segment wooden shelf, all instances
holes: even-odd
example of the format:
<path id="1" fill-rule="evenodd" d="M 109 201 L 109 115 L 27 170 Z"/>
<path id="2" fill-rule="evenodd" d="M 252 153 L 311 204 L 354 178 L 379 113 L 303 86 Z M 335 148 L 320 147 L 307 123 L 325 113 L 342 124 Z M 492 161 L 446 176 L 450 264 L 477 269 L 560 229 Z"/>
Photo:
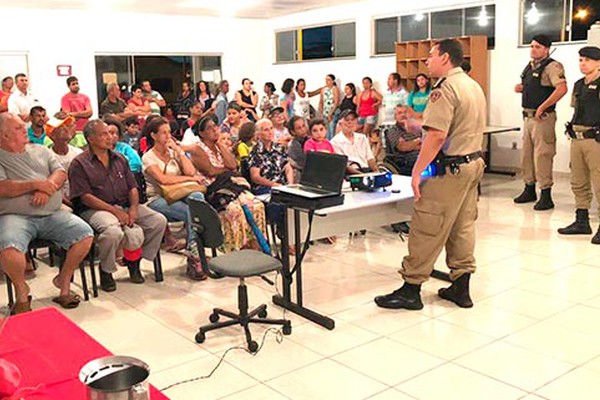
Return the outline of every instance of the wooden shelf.
<path id="1" fill-rule="evenodd" d="M 403 84 L 407 90 L 412 90 L 415 85 L 415 79 L 417 74 L 422 73 L 429 75 L 426 62 L 430 50 L 436 42 L 436 40 L 423 40 L 419 41 L 396 42 L 396 50 L 397 72 L 401 75 Z M 465 36 L 456 38 L 462 44 L 465 60 L 470 62 L 472 69 L 469 75 L 479 83 L 487 97 L 489 87 L 488 78 L 488 61 L 487 36 Z"/>

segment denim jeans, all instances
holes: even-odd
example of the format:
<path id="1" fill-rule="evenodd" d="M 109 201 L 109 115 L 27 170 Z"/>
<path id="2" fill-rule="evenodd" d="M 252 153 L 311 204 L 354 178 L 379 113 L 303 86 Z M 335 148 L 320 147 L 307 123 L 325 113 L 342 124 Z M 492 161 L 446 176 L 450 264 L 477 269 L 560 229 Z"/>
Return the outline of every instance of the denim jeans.
<path id="1" fill-rule="evenodd" d="M 24 254 L 27 250 L 30 242 L 35 239 L 42 239 L 51 241 L 60 247 L 67 250 L 74 244 L 88 237 L 93 236 L 92 228 L 83 220 L 74 214 L 64 211 L 58 211 L 48 216 L 31 216 L 11 214 L 0 215 L 0 251 L 10 248 L 14 248 Z"/>
<path id="2" fill-rule="evenodd" d="M 187 235 L 187 240 L 188 246 L 195 241 L 196 236 L 191 227 L 192 223 L 192 219 L 187 202 L 189 199 L 198 200 L 204 200 L 204 195 L 200 192 L 192 192 L 186 199 L 178 201 L 169 205 L 164 198 L 160 197 L 156 198 L 148 204 L 148 207 L 164 215 L 169 222 L 184 222 Z"/>

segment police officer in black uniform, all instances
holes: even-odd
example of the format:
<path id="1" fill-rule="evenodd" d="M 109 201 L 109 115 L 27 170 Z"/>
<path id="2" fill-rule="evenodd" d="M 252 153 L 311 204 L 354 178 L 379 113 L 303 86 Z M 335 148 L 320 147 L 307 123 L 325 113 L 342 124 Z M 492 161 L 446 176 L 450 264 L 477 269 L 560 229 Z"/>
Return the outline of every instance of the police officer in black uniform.
<path id="1" fill-rule="evenodd" d="M 531 60 L 521 74 L 521 83 L 515 86 L 515 91 L 522 94 L 522 101 L 524 125 L 523 130 L 522 166 L 525 189 L 513 202 L 518 203 L 529 203 L 537 200 L 537 195 L 535 187 L 537 182 L 541 190 L 541 197 L 534 206 L 534 210 L 547 210 L 553 208 L 554 204 L 551 197 L 553 159 L 556 153 L 556 139 L 555 130 L 556 118 L 555 105 L 567 92 L 567 87 L 563 65 L 550 57 L 549 52 L 552 42 L 546 35 L 535 35 L 532 40 L 530 50 Z"/>
<path id="2" fill-rule="evenodd" d="M 600 198 L 600 47 L 588 46 L 579 50 L 579 64 L 580 70 L 585 76 L 575 83 L 571 102 L 574 112 L 571 122 L 567 123 L 567 134 L 571 140 L 570 152 L 571 176 L 571 188 L 575 196 L 576 208 L 576 219 L 573 223 L 566 227 L 558 229 L 559 233 L 564 235 L 591 234 L 592 230 L 590 225 L 588 209 L 590 208 L 593 195 L 592 188 L 598 202 Z M 592 239 L 592 244 L 600 244 L 600 227 Z"/>

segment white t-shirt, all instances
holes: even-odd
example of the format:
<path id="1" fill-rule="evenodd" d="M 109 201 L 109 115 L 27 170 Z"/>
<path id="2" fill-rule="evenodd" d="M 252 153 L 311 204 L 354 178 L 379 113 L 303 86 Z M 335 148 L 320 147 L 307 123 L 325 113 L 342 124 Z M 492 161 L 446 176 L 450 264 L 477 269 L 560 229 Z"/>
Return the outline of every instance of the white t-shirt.
<path id="1" fill-rule="evenodd" d="M 193 133 L 192 128 L 188 128 L 184 133 L 181 143 L 183 145 L 192 145 L 197 144 L 200 142 L 200 138 Z"/>
<path id="2" fill-rule="evenodd" d="M 384 109 L 384 124 L 394 124 L 395 120 L 394 116 L 396 105 L 408 105 L 408 93 L 403 87 L 399 91 L 392 92 L 388 89 L 384 95 L 383 101 Z"/>
<path id="3" fill-rule="evenodd" d="M 29 115 L 31 108 L 36 105 L 39 105 L 39 101 L 35 98 L 31 92 L 27 92 L 27 94 L 23 94 L 21 91 L 17 90 L 10 95 L 8 102 L 8 112 L 18 115 Z"/>
<path id="4" fill-rule="evenodd" d="M 58 154 L 52 150 L 57 159 L 63 168 L 68 171 L 71 163 L 74 158 L 83 152 L 81 149 L 70 145 L 68 145 L 68 150 L 67 154 L 63 155 Z M 69 198 L 69 183 L 67 179 L 62 189 L 65 197 Z"/>
<path id="5" fill-rule="evenodd" d="M 374 158 L 367 136 L 359 133 L 353 133 L 353 142 L 346 137 L 342 131 L 334 136 L 331 142 L 336 153 L 347 156 L 349 163 L 355 162 L 359 164 L 361 168 L 369 168 L 368 161 Z"/>
<path id="6" fill-rule="evenodd" d="M 294 114 L 307 119 L 310 118 L 310 100 L 308 95 L 306 92 L 304 97 L 300 97 L 297 91 L 296 93 L 296 97 L 293 105 L 294 109 Z"/>
<path id="7" fill-rule="evenodd" d="M 180 176 L 182 173 L 179 161 L 179 155 L 170 149 L 169 152 L 171 157 L 165 169 L 165 162 L 160 159 L 155 153 L 153 149 L 151 149 L 143 155 L 142 159 L 143 163 L 143 169 L 144 177 L 147 183 L 147 194 L 149 202 L 161 195 L 159 184 L 151 175 L 146 172 L 148 168 L 154 165 L 158 166 L 160 171 L 172 176 Z"/>
<path id="8" fill-rule="evenodd" d="M 285 127 L 284 126 L 282 130 L 278 130 L 277 128 L 274 128 L 274 141 L 279 143 L 280 142 L 284 139 L 289 138 L 290 136 L 290 134 L 287 128 Z"/>

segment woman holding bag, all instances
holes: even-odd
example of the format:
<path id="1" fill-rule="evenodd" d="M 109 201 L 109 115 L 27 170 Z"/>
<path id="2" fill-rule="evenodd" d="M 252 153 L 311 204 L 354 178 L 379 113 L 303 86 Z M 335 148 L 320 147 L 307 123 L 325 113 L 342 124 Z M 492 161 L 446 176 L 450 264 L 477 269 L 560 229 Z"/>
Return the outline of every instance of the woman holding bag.
<path id="1" fill-rule="evenodd" d="M 232 151 L 221 141 L 216 119 L 211 115 L 200 120 L 193 126 L 192 131 L 199 137 L 200 141 L 191 152 L 193 164 L 201 177 L 200 182 L 207 186 L 206 201 L 210 204 L 219 212 L 224 232 L 225 239 L 223 247 L 223 251 L 231 251 L 246 248 L 255 248 L 259 247 L 252 229 L 245 216 L 241 205 L 246 205 L 250 211 L 258 228 L 265 234 L 266 230 L 265 212 L 263 203 L 251 194 L 249 183 L 237 173 L 237 161 Z"/>
<path id="2" fill-rule="evenodd" d="M 169 122 L 165 118 L 159 117 L 149 122 L 147 128 L 149 149 L 142 158 L 144 175 L 148 185 L 147 191 L 149 200 L 148 207 L 166 216 L 169 222 L 179 221 L 184 222 L 187 235 L 187 248 L 188 252 L 187 269 L 186 275 L 193 280 L 203 280 L 207 277 L 202 269 L 196 243 L 196 236 L 191 227 L 191 217 L 187 203 L 187 199 L 204 199 L 204 195 L 201 191 L 206 189 L 201 184 L 201 178 L 197 175 L 194 167 L 183 151 L 172 139 Z M 166 192 L 175 193 L 179 191 L 181 198 L 165 199 Z"/>

